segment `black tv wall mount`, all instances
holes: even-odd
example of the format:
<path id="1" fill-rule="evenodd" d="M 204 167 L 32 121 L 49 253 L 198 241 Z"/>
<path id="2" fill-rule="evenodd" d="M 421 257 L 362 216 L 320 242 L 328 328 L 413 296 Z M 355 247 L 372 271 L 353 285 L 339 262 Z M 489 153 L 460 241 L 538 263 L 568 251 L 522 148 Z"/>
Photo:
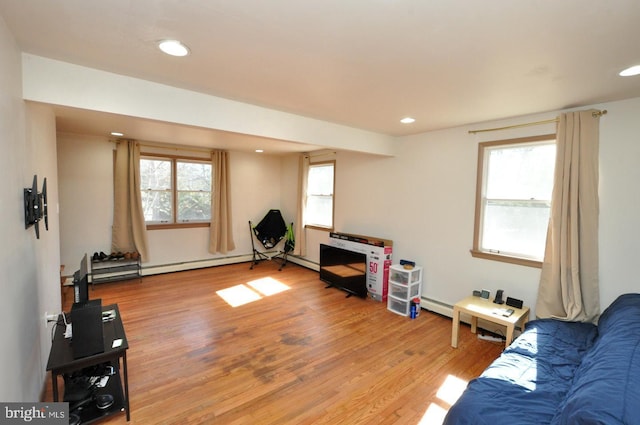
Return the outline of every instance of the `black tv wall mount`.
<path id="1" fill-rule="evenodd" d="M 37 175 L 34 174 L 32 186 L 31 188 L 24 188 L 24 198 L 25 220 L 25 230 L 34 225 L 36 236 L 39 239 L 40 234 L 39 229 L 39 222 L 44 219 L 45 229 L 48 230 L 48 216 L 47 193 L 47 182 L 45 177 L 43 181 L 42 192 L 38 193 L 37 188 Z"/>

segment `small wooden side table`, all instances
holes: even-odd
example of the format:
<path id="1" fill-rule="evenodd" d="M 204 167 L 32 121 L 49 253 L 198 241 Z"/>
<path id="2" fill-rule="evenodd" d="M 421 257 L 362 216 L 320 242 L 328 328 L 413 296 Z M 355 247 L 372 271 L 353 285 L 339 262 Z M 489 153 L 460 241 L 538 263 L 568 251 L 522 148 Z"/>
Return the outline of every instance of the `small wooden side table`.
<path id="1" fill-rule="evenodd" d="M 506 337 L 505 346 L 511 345 L 516 325 L 523 327 L 528 322 L 530 309 L 524 305 L 523 308 L 510 307 L 503 304 L 496 304 L 489 300 L 475 296 L 470 296 L 455 304 L 453 308 L 452 335 L 452 339 L 451 344 L 453 348 L 457 348 L 460 322 L 460 314 L 465 313 L 471 315 L 471 332 L 476 334 L 478 318 L 507 327 L 506 328 Z M 513 308 L 514 312 L 510 316 L 506 317 L 502 315 L 502 311 Z"/>

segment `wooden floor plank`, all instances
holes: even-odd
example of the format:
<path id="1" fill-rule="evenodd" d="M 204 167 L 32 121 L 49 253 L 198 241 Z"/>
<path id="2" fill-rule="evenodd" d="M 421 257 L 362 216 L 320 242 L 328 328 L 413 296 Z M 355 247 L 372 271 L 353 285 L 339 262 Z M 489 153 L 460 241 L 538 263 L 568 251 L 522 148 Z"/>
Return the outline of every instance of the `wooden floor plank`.
<path id="1" fill-rule="evenodd" d="M 385 304 L 370 299 L 346 298 L 345 293 L 333 288 L 326 289 L 316 272 L 291 264 L 278 272 L 276 263 L 264 262 L 249 270 L 249 263 L 145 277 L 141 280 L 97 285 L 91 288 L 90 298 L 102 298 L 103 304 L 118 303 L 130 345 L 128 352 L 131 424 L 419 424 L 427 411 L 445 412 L 450 405 L 436 396 L 449 375 L 466 381 L 478 375 L 503 350 L 501 345 L 479 340 L 465 328 L 461 328 L 459 349 L 450 348 L 451 320 L 423 310 L 416 320 L 402 317 L 387 310 Z M 230 306 L 216 292 L 236 286 L 249 293 L 258 294 L 260 299 L 237 307 Z M 287 290 L 268 296 L 255 290 L 266 282 L 277 286 L 286 285 Z M 104 424 L 126 424 L 124 414 L 103 420 Z M 47 401 L 53 399 L 48 382 Z"/>

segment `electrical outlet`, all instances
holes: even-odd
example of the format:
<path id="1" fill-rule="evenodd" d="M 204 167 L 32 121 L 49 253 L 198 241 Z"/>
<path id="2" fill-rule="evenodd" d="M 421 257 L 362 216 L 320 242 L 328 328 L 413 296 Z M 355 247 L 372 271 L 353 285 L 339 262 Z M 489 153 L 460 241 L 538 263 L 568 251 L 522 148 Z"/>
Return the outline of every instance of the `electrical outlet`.
<path id="1" fill-rule="evenodd" d="M 44 322 L 45 328 L 48 327 L 48 323 L 57 321 L 58 315 L 56 314 L 47 314 L 49 313 L 45 311 L 44 318 Z"/>

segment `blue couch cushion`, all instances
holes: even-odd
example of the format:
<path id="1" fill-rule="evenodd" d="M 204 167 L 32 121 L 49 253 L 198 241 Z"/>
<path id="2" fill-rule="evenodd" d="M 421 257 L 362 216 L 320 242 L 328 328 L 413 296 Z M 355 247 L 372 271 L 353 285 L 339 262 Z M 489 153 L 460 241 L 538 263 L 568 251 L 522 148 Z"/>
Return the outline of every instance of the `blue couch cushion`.
<path id="1" fill-rule="evenodd" d="M 559 321 L 550 319 L 543 319 L 528 322 L 524 333 L 511 344 L 483 373 L 479 378 L 471 381 L 462 396 L 449 411 L 444 421 L 444 425 L 485 425 L 516 424 L 520 425 L 549 423 L 570 387 L 575 371 L 584 355 L 591 347 L 596 337 L 596 327 L 591 324 Z"/>
<path id="2" fill-rule="evenodd" d="M 578 369 L 569 392 L 561 404 L 552 424 L 557 425 L 640 425 L 640 360 L 640 294 L 626 294 L 621 296 L 610 305 L 600 317 L 598 329 L 598 337 L 593 347 L 585 356 Z"/>

